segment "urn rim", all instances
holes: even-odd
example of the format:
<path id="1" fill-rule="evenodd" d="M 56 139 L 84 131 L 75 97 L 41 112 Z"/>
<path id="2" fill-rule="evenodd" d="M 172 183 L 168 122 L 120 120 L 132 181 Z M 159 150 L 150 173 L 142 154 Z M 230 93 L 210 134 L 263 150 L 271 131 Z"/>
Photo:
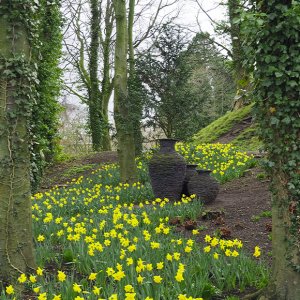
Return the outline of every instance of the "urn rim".
<path id="1" fill-rule="evenodd" d="M 212 170 L 198 169 L 196 170 L 199 174 L 204 173 L 204 174 L 207 173 L 211 173 L 212 171 Z"/>

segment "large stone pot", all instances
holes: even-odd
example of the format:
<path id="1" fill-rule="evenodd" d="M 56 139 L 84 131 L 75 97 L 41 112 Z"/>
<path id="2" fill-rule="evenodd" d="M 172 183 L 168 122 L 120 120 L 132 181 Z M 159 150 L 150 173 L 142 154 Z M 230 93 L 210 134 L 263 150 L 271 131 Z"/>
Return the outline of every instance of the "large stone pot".
<path id="1" fill-rule="evenodd" d="M 188 196 L 190 196 L 191 195 L 188 190 L 188 182 L 189 182 L 191 177 L 196 176 L 198 176 L 197 170 L 196 169 L 198 165 L 196 164 L 187 164 L 186 174 L 183 185 L 182 194 Z"/>
<path id="2" fill-rule="evenodd" d="M 218 194 L 219 190 L 219 184 L 216 179 L 210 176 L 211 171 L 209 170 L 197 170 L 197 174 L 193 174 L 190 178 L 187 184 L 187 188 L 189 195 L 196 194 L 198 198 L 206 204 L 213 202 L 216 198 Z"/>
<path id="3" fill-rule="evenodd" d="M 178 153 L 175 150 L 176 139 L 159 139 L 160 148 L 159 152 L 155 153 L 149 163 L 149 173 L 152 187 L 154 194 L 156 198 L 167 198 L 170 200 L 175 201 L 180 199 L 184 180 L 186 173 L 186 163 L 183 157 Z"/>

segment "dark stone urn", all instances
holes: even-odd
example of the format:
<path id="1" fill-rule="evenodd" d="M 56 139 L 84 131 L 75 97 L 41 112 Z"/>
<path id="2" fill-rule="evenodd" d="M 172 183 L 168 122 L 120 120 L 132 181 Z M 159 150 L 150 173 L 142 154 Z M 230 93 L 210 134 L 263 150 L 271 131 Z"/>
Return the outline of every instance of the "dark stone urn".
<path id="1" fill-rule="evenodd" d="M 206 204 L 213 202 L 216 198 L 218 194 L 219 190 L 219 185 L 217 181 L 217 180 L 210 176 L 211 171 L 209 170 L 195 170 L 197 171 L 196 175 L 194 172 L 193 174 L 190 178 L 187 184 L 187 188 L 189 195 L 196 194 L 198 198 Z"/>
<path id="2" fill-rule="evenodd" d="M 183 157 L 175 151 L 175 143 L 178 141 L 175 139 L 159 139 L 160 146 L 160 150 L 156 153 L 153 156 L 149 163 L 149 173 L 152 187 L 154 194 L 156 198 L 167 198 L 170 200 L 175 201 L 180 199 L 184 180 L 186 173 L 186 163 Z"/>
<path id="3" fill-rule="evenodd" d="M 196 176 L 198 176 L 197 170 L 196 169 L 198 165 L 196 164 L 187 164 L 186 174 L 183 185 L 182 194 L 188 196 L 190 196 L 191 195 L 188 190 L 188 182 L 189 182 L 191 177 Z"/>

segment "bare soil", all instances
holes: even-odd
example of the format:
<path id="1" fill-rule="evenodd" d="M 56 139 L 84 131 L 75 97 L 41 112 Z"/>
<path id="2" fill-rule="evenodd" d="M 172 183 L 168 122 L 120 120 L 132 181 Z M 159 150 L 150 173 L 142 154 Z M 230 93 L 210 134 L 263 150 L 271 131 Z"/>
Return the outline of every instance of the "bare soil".
<path id="1" fill-rule="evenodd" d="M 250 126 L 251 126 L 252 122 L 252 116 L 247 116 L 239 122 L 238 122 L 235 124 L 233 126 L 229 131 L 219 137 L 215 142 L 224 143 L 229 143 L 234 139 L 243 131 Z"/>
<path id="2" fill-rule="evenodd" d="M 250 170 L 242 177 L 227 183 L 221 186 L 217 199 L 213 203 L 205 205 L 205 209 L 206 213 L 198 220 L 197 224 L 204 227 L 203 234 L 211 234 L 215 232 L 223 237 L 232 239 L 236 238 L 242 240 L 244 247 L 248 252 L 253 253 L 254 247 L 259 246 L 262 250 L 262 258 L 271 264 L 271 244 L 270 235 L 272 227 L 270 214 L 271 206 L 271 197 L 268 186 L 269 182 L 267 179 L 259 180 L 257 175 L 262 173 L 260 169 L 256 168 Z"/>

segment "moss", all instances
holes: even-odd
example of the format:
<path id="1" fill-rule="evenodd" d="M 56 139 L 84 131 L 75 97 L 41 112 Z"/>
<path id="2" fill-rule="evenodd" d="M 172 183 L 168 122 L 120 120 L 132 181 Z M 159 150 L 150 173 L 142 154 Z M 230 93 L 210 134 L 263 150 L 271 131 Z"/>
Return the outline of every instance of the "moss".
<path id="1" fill-rule="evenodd" d="M 258 150 L 263 147 L 263 144 L 259 139 L 257 135 L 257 129 L 256 125 L 252 125 L 240 133 L 242 134 L 238 135 L 235 139 L 233 139 L 231 143 L 241 150 L 249 150 L 253 151 Z"/>
<path id="2" fill-rule="evenodd" d="M 75 166 L 70 168 L 66 171 L 63 174 L 64 177 L 72 177 L 84 172 L 88 170 L 94 169 L 93 168 L 97 165 L 95 164 L 88 164 L 80 166 Z"/>
<path id="3" fill-rule="evenodd" d="M 226 113 L 226 114 L 215 121 L 200 131 L 194 136 L 193 141 L 195 144 L 206 143 L 211 143 L 215 141 L 224 134 L 230 130 L 233 126 L 235 124 L 243 119 L 247 116 L 250 115 L 252 110 L 253 104 L 251 104 L 238 110 Z"/>

